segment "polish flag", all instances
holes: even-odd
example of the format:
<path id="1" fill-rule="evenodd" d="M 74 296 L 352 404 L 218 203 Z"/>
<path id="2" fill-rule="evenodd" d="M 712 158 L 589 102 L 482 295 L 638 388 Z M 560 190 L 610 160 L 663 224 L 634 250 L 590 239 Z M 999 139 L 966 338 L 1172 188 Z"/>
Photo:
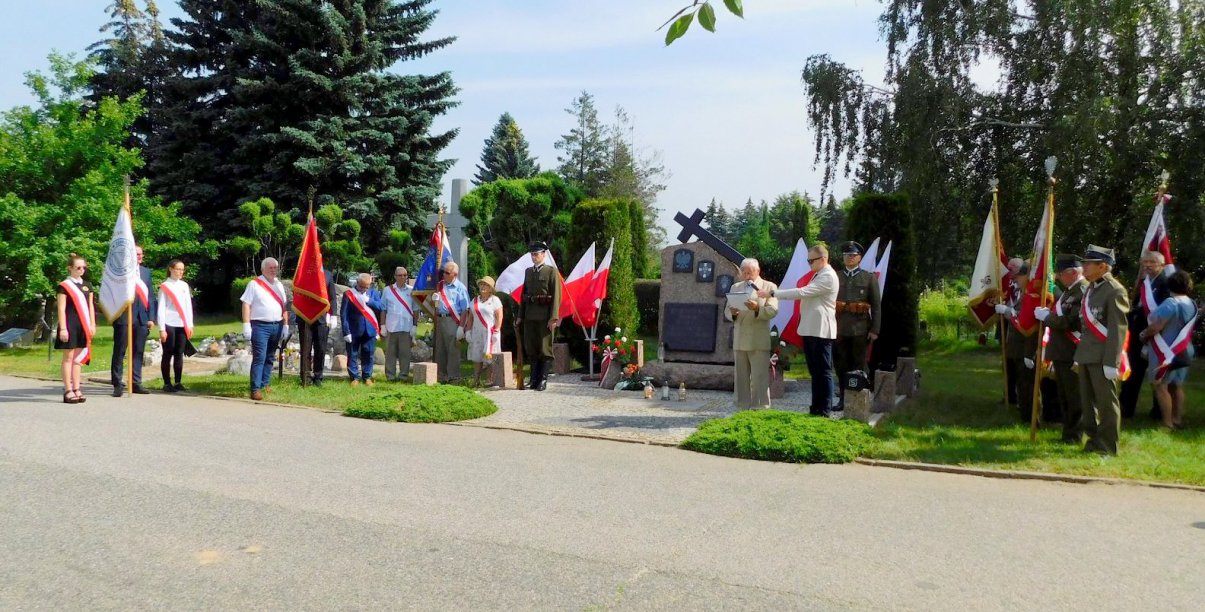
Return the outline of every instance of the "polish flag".
<path id="1" fill-rule="evenodd" d="M 875 263 L 878 256 L 878 250 L 880 242 L 880 238 L 877 236 L 864 253 L 859 267 L 867 272 L 874 273 L 876 272 L 876 267 Z"/>
<path id="2" fill-rule="evenodd" d="M 808 248 L 801 237 L 797 243 L 788 267 L 780 287 L 785 289 L 805 287 L 812 279 L 815 273 L 807 262 L 808 254 Z M 778 313 L 771 322 L 771 326 L 778 328 L 780 340 L 802 347 L 803 339 L 798 333 L 798 329 L 801 318 L 801 300 L 791 300 L 792 308 L 788 309 L 780 307 Z"/>
<path id="3" fill-rule="evenodd" d="M 562 280 L 562 299 L 558 316 L 563 321 L 571 317 L 579 318 L 578 313 L 590 298 L 590 290 L 593 284 L 595 252 L 595 243 L 592 243 L 580 259 L 568 277 Z"/>
<path id="4" fill-rule="evenodd" d="M 608 250 L 604 255 L 593 275 L 590 285 L 586 293 L 582 295 L 578 312 L 574 317 L 575 322 L 584 328 L 592 328 L 596 325 L 603 300 L 607 297 L 607 283 L 612 257 L 614 240 L 612 239 Z"/>
<path id="5" fill-rule="evenodd" d="M 1161 253 L 1164 257 L 1166 265 L 1174 265 L 1170 240 L 1164 220 L 1164 204 L 1171 200 L 1171 195 L 1164 194 L 1156 205 L 1146 231 L 1141 251 L 1152 251 Z"/>
<path id="6" fill-rule="evenodd" d="M 508 294 L 517 302 L 521 299 L 526 270 L 534 265 L 530 253 L 524 253 L 504 270 L 495 281 L 496 292 Z M 552 253 L 548 250 L 545 260 L 546 265 L 556 266 Z"/>
<path id="7" fill-rule="evenodd" d="M 884 295 L 890 257 L 893 243 L 889 241 L 873 271 L 878 281 L 880 289 L 880 296 Z"/>

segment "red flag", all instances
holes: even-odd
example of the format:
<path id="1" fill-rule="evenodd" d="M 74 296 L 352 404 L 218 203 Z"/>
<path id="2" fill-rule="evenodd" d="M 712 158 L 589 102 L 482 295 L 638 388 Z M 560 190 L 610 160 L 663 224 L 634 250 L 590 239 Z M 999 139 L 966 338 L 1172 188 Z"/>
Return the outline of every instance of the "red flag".
<path id="1" fill-rule="evenodd" d="M 801 237 L 797 242 L 791 259 L 781 285 L 782 289 L 799 288 L 806 286 L 815 275 L 807 261 L 808 247 Z M 790 308 L 784 308 L 780 305 L 779 312 L 771 322 L 772 326 L 778 329 L 780 340 L 790 343 L 798 347 L 802 347 L 803 341 L 798 332 L 798 328 L 801 318 L 801 301 L 793 300 Z M 877 238 L 874 245 L 877 251 Z"/>
<path id="2" fill-rule="evenodd" d="M 1033 313 L 1038 306 L 1049 307 L 1053 301 L 1053 280 L 1051 258 L 1050 230 L 1054 212 L 1053 196 L 1047 201 L 1042 218 L 1035 236 L 1029 279 L 1023 291 L 1017 316 L 1013 323 L 1015 328 L 1027 336 L 1032 335 L 1040 324 Z M 1046 298 L 1045 303 L 1041 303 L 1043 294 Z"/>
<path id="3" fill-rule="evenodd" d="M 558 317 L 563 321 L 572 317 L 580 320 L 580 311 L 585 310 L 591 297 L 590 290 L 593 284 L 595 248 L 595 243 L 592 243 L 583 255 L 568 277 L 563 279 L 562 292 L 562 301 Z"/>
<path id="4" fill-rule="evenodd" d="M 309 218 L 293 283 L 294 300 L 293 309 L 299 318 L 311 324 L 330 310 L 330 304 L 315 220 L 311 213 Z"/>

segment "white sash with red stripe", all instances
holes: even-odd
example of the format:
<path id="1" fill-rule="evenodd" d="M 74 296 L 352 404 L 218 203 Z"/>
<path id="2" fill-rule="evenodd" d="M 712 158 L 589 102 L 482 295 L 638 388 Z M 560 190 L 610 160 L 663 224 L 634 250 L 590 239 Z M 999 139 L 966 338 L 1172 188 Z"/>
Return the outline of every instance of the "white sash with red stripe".
<path id="1" fill-rule="evenodd" d="M 1108 339 L 1108 329 L 1097 319 L 1093 315 L 1089 306 L 1090 295 L 1092 290 L 1088 289 L 1085 293 L 1081 305 L 1081 318 L 1086 324 L 1088 329 L 1097 340 L 1103 343 Z M 1118 371 L 1121 379 L 1127 378 L 1130 371 L 1130 366 L 1127 351 L 1128 347 L 1129 335 L 1127 332 L 1122 348 Z"/>
<path id="2" fill-rule="evenodd" d="M 167 298 L 181 318 L 185 332 L 187 338 L 191 339 L 193 332 L 193 320 L 191 306 L 191 295 L 184 295 L 182 300 L 180 295 L 177 295 L 177 290 L 182 290 L 188 286 L 182 283 L 175 283 L 169 284 L 166 282 L 160 285 L 161 291 Z M 189 306 L 187 309 L 183 307 L 186 302 Z"/>
<path id="3" fill-rule="evenodd" d="M 380 328 L 375 316 L 365 303 L 368 298 L 367 294 L 362 295 L 354 290 L 348 290 L 352 294 L 349 300 L 351 303 L 360 313 L 365 320 L 374 330 L 374 335 L 380 335 Z"/>
<path id="4" fill-rule="evenodd" d="M 273 299 L 281 307 L 282 319 L 286 313 L 286 309 L 283 297 L 277 293 L 273 287 L 264 281 L 262 277 L 258 277 L 254 280 L 260 287 L 264 291 L 272 297 Z"/>
<path id="5" fill-rule="evenodd" d="M 1139 296 L 1144 312 L 1147 317 L 1160 305 L 1155 300 L 1154 291 L 1149 277 L 1144 279 L 1139 292 Z"/>
<path id="6" fill-rule="evenodd" d="M 1154 334 L 1149 344 L 1155 355 L 1158 366 L 1155 376 L 1156 380 L 1162 380 L 1170 370 L 1169 367 L 1176 356 L 1187 350 L 1192 343 L 1192 334 L 1198 318 L 1194 316 L 1183 328 L 1170 345 L 1165 341 L 1160 333 Z"/>
<path id="7" fill-rule="evenodd" d="M 480 298 L 476 298 L 473 303 L 473 307 L 478 319 L 483 327 L 487 332 L 486 355 L 495 354 L 494 335 L 498 329 L 485 320 L 485 316 L 481 313 L 480 306 Z"/>
<path id="8" fill-rule="evenodd" d="M 413 321 L 417 322 L 413 311 L 401 294 L 397 291 L 396 284 L 389 287 L 394 296 L 400 304 L 404 307 L 411 317 Z"/>
<path id="9" fill-rule="evenodd" d="M 460 317 L 455 311 L 452 301 L 448 297 L 445 291 L 446 285 L 442 282 L 439 289 L 439 293 L 444 303 L 449 314 L 458 326 L 462 324 Z"/>
<path id="10" fill-rule="evenodd" d="M 73 361 L 78 364 L 86 364 L 90 363 L 93 332 L 91 327 L 94 316 L 86 295 L 76 284 L 68 280 L 64 280 L 60 284 L 65 290 L 81 322 L 81 326 L 86 340 L 86 346 Z M 67 329 L 68 339 L 70 339 L 70 330 Z"/>
<path id="11" fill-rule="evenodd" d="M 149 292 L 148 288 L 141 278 L 137 278 L 135 286 L 135 291 L 136 295 L 141 302 L 144 308 L 149 311 Z"/>

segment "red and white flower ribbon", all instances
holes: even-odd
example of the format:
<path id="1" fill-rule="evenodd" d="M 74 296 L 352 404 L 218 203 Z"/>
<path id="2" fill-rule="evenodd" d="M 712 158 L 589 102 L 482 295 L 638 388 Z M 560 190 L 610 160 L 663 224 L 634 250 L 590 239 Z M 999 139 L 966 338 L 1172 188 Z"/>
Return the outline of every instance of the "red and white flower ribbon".
<path id="1" fill-rule="evenodd" d="M 771 379 L 775 379 L 777 374 L 776 366 L 779 360 L 779 354 L 775 353 L 771 355 L 769 362 L 771 374 Z"/>

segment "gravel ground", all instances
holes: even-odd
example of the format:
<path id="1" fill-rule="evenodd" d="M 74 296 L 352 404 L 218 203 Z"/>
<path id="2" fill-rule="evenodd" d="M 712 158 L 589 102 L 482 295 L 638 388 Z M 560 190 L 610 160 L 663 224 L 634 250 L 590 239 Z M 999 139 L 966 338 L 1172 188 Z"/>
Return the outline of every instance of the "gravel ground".
<path id="1" fill-rule="evenodd" d="M 499 406 L 499 411 L 488 417 L 463 423 L 467 425 L 584 435 L 629 441 L 665 444 L 677 444 L 693 433 L 704 420 L 726 417 L 736 412 L 733 392 L 688 389 L 686 401 L 677 401 L 677 389 L 671 389 L 672 401 L 660 401 L 660 388 L 654 395 L 654 399 L 646 400 L 640 391 L 617 391 L 598 388 L 597 383 L 583 382 L 580 373 L 551 377 L 546 391 L 491 390 L 485 393 Z M 810 402 L 810 392 L 805 383 L 788 381 L 784 398 L 772 400 L 773 408 L 806 413 Z"/>

